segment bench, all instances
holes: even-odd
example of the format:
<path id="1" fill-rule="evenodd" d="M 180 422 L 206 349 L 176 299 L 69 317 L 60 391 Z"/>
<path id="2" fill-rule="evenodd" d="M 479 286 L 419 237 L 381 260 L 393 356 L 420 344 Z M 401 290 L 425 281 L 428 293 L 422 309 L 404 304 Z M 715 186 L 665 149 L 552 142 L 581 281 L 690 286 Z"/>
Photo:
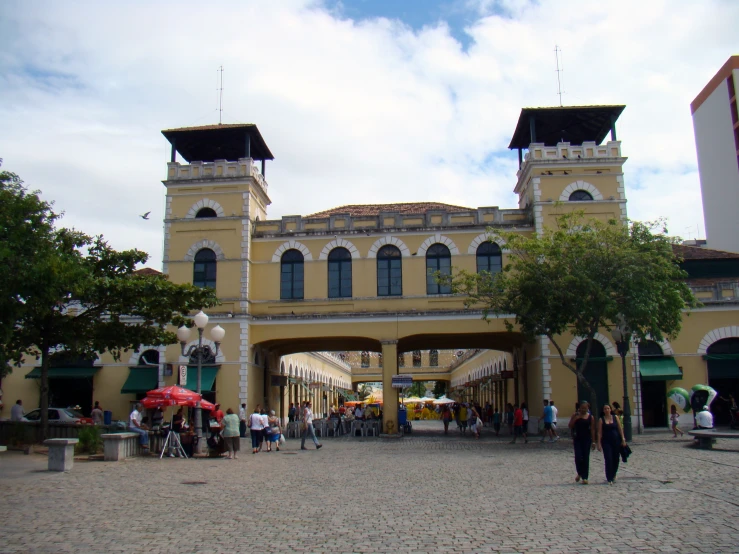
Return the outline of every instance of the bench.
<path id="1" fill-rule="evenodd" d="M 43 444 L 48 447 L 48 471 L 69 471 L 72 469 L 74 457 L 74 447 L 80 441 L 77 439 L 69 439 L 58 438 L 45 440 Z"/>
<path id="2" fill-rule="evenodd" d="M 125 433 L 102 434 L 101 437 L 103 441 L 104 451 L 104 461 L 119 461 L 129 457 L 137 456 L 141 454 L 141 448 L 139 442 L 139 434 L 134 432 L 123 432 Z"/>
<path id="3" fill-rule="evenodd" d="M 739 439 L 739 432 L 725 431 L 718 431 L 714 429 L 698 429 L 696 430 L 688 431 L 688 434 L 696 438 L 698 441 L 699 448 L 704 449 L 712 449 L 714 441 L 718 438 L 735 439 Z"/>

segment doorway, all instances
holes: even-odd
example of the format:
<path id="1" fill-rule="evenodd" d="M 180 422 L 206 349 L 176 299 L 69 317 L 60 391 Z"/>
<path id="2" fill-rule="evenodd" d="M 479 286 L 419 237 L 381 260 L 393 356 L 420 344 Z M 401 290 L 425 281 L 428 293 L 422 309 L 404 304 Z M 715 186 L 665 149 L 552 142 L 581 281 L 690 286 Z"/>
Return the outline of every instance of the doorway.
<path id="1" fill-rule="evenodd" d="M 642 381 L 641 386 L 641 395 L 643 411 L 643 422 L 645 428 L 664 427 L 668 426 L 666 387 L 666 381 Z"/>

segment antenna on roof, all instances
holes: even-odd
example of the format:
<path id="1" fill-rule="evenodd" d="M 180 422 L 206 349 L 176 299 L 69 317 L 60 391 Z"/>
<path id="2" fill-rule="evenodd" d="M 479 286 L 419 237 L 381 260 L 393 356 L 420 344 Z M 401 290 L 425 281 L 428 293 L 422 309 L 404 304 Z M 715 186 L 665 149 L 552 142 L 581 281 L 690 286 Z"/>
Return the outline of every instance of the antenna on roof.
<path id="1" fill-rule="evenodd" d="M 223 66 L 221 65 L 217 71 L 220 73 L 220 86 L 218 90 L 219 92 L 219 125 L 223 124 L 222 123 L 222 111 L 223 89 Z"/>
<path id="2" fill-rule="evenodd" d="M 561 82 L 560 73 L 563 72 L 563 69 L 560 69 L 559 60 L 559 53 L 561 53 L 561 48 L 559 48 L 557 44 L 555 47 L 556 68 L 558 87 L 558 91 L 557 93 L 559 97 L 559 103 L 562 108 L 562 96 L 563 92 L 561 88 Z"/>

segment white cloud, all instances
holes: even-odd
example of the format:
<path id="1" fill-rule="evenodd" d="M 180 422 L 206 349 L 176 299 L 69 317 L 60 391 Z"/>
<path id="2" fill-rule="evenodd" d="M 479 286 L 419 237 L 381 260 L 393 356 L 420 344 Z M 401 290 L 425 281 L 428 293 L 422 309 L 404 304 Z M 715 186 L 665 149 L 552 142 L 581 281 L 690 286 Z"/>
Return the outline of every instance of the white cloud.
<path id="1" fill-rule="evenodd" d="M 549 2 L 476 2 L 481 15 L 468 30 L 475 41 L 465 53 L 443 23 L 417 32 L 398 22 L 385 19 L 359 22 L 342 19 L 316 2 L 294 0 L 279 2 L 200 3 L 146 4 L 3 2 L 0 25 L 5 47 L 0 55 L 0 154 L 6 165 L 68 213 L 65 222 L 92 234 L 102 233 L 118 248 L 138 247 L 152 253 L 152 267 L 160 266 L 164 201 L 162 184 L 169 149 L 160 129 L 217 122 L 217 66 L 225 65 L 224 122 L 256 122 L 277 159 L 266 166 L 272 201 L 270 216 L 315 212 L 341 204 L 439 200 L 460 205 L 515 207 L 515 157 L 505 152 L 521 107 L 557 104 L 554 44 L 562 47 L 566 104 L 621 103 L 628 105 L 617 127 L 628 160 L 626 178 L 630 216 L 637 218 L 669 217 L 675 233 L 703 225 L 689 103 L 738 45 L 733 25 L 739 18 L 739 4 L 719 1 L 621 2 L 617 5 L 589 1 Z M 153 220 L 145 222 L 137 216 L 151 209 Z"/>

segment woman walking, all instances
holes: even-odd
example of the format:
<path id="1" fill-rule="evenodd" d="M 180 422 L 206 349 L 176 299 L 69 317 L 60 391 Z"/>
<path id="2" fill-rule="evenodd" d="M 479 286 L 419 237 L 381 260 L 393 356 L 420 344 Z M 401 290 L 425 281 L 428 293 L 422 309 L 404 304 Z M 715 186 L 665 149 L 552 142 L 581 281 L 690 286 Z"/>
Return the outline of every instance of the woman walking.
<path id="1" fill-rule="evenodd" d="M 592 415 L 588 411 L 588 402 L 581 402 L 578 411 L 572 415 L 569 423 L 569 427 L 573 433 L 574 440 L 573 440 L 575 463 L 577 474 L 575 481 L 578 482 L 582 481 L 584 485 L 588 485 L 590 451 L 596 447 L 595 440 L 595 426 Z"/>
<path id="2" fill-rule="evenodd" d="M 480 430 L 478 426 L 479 414 L 476 408 L 473 405 L 470 409 L 469 420 L 470 431 L 474 434 L 476 439 L 480 439 Z"/>
<path id="3" fill-rule="evenodd" d="M 603 452 L 605 467 L 605 471 L 606 479 L 609 485 L 613 485 L 619 467 L 620 447 L 627 445 L 624 435 L 623 430 L 618 417 L 614 413 L 610 405 L 606 404 L 603 408 L 603 414 L 598 423 L 598 450 Z"/>
<path id="4" fill-rule="evenodd" d="M 444 405 L 442 408 L 442 414 L 441 412 L 442 419 L 444 426 L 444 435 L 448 434 L 448 429 L 452 416 L 450 409 L 448 405 Z"/>
<path id="5" fill-rule="evenodd" d="M 523 426 L 522 433 L 526 443 L 527 441 L 528 430 L 529 420 L 529 413 L 527 405 L 524 401 L 521 404 L 521 408 L 523 415 Z"/>
<path id="6" fill-rule="evenodd" d="M 226 444 L 228 451 L 227 459 L 238 459 L 238 453 L 240 449 L 240 423 L 239 416 L 235 414 L 230 407 L 227 411 L 225 416 L 222 421 L 223 427 L 223 431 L 222 435 Z"/>
<path id="7" fill-rule="evenodd" d="M 261 417 L 259 412 L 260 410 L 258 405 L 249 419 L 249 424 L 253 454 L 255 454 L 259 451 L 261 439 L 262 429 L 263 427 Z"/>
<path id="8" fill-rule="evenodd" d="M 279 418 L 276 417 L 274 410 L 271 410 L 268 417 L 268 428 L 265 430 L 269 441 L 268 444 L 268 452 L 272 452 L 272 446 L 273 444 L 277 452 L 279 450 L 279 439 L 282 432 Z"/>

